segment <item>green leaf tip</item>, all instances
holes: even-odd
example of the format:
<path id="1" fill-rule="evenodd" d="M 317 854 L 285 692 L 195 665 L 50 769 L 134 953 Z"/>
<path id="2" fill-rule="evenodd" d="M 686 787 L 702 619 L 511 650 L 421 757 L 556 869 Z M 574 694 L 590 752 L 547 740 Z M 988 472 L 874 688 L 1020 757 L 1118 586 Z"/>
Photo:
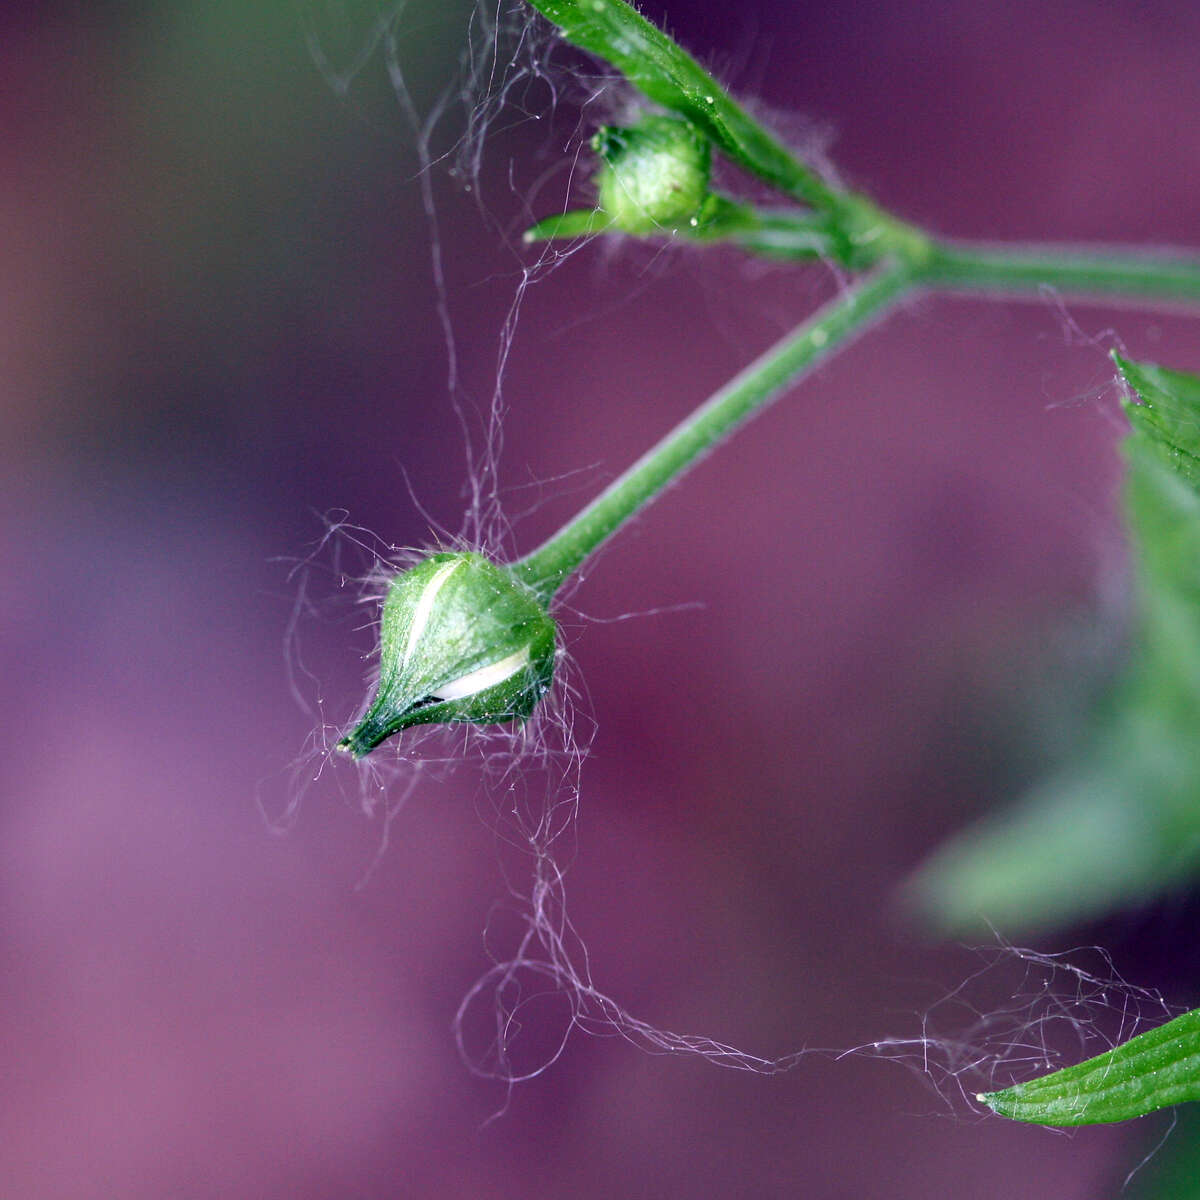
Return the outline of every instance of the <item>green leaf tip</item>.
<path id="1" fill-rule="evenodd" d="M 1200 1100 L 1200 1009 L 1195 1009 L 1083 1062 L 997 1092 L 978 1094 L 976 1098 L 999 1115 L 1018 1121 L 1061 1127 L 1117 1122 L 1132 1119 L 1172 1105 Z"/>
<path id="2" fill-rule="evenodd" d="M 597 210 L 569 210 L 541 220 L 524 232 L 523 241 L 528 244 L 558 239 L 572 239 L 583 238 L 606 232 L 613 227 L 612 219 L 605 211 Z"/>
<path id="3" fill-rule="evenodd" d="M 338 749 L 360 759 L 391 735 L 417 724 L 442 723 L 496 724 L 527 719 L 551 685 L 555 659 L 556 625 L 534 593 L 504 568 L 473 552 L 436 552 L 395 577 L 390 584 L 381 615 L 379 680 L 372 702 L 354 730 L 338 743 Z"/>
<path id="4" fill-rule="evenodd" d="M 1152 448 L 1159 458 L 1196 488 L 1200 488 L 1200 378 L 1190 373 L 1172 370 L 1154 364 L 1134 362 L 1114 351 L 1112 357 L 1127 385 L 1139 395 L 1141 403 L 1126 401 L 1124 407 L 1136 438 Z"/>

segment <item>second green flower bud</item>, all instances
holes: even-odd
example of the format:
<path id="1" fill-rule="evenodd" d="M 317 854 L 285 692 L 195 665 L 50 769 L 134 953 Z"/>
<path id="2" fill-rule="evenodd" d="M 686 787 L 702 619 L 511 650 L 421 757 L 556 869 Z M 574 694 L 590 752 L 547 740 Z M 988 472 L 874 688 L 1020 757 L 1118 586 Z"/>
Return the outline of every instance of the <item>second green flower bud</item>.
<path id="1" fill-rule="evenodd" d="M 661 116 L 648 116 L 632 127 L 601 126 L 590 143 L 603 162 L 596 179 L 599 206 L 616 228 L 635 235 L 661 233 L 685 223 L 700 224 L 710 195 L 711 151 L 709 142 L 690 122 Z"/>

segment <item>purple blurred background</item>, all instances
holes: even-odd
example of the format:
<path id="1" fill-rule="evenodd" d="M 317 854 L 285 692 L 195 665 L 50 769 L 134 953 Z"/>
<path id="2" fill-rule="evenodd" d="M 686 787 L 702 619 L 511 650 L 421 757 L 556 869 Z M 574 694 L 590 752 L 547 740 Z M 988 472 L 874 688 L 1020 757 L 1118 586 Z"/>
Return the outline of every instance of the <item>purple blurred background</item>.
<path id="1" fill-rule="evenodd" d="M 313 724 L 288 687 L 296 575 L 335 511 L 396 545 L 424 542 L 430 516 L 457 529 L 462 509 L 463 439 L 449 404 L 411 139 L 376 56 L 343 98 L 313 65 L 309 34 L 346 64 L 380 6 L 190 3 L 20 6 L 3 16 L 0 164 L 0 460 L 4 481 L 0 642 L 12 752 L 0 767 L 0 1194 L 19 1198 L 709 1196 L 1107 1196 L 1161 1127 L 1091 1130 L 1068 1139 L 978 1116 L 947 1081 L 865 1057 L 813 1058 L 770 1080 L 577 1035 L 550 1071 L 511 1092 L 468 1074 L 450 1029 L 459 1000 L 488 966 L 482 931 L 507 886 L 476 759 L 414 790 L 367 885 L 383 822 L 360 813 L 355 769 L 302 757 Z M 1029 744 L 1029 705 L 1064 626 L 1120 618 L 1122 549 L 1115 514 L 1117 403 L 1105 354 L 1114 327 L 1131 353 L 1200 369 L 1196 320 L 1069 306 L 926 299 L 891 319 L 695 471 L 610 547 L 577 592 L 566 632 L 598 731 L 587 763 L 567 896 L 597 983 L 643 1019 L 770 1055 L 920 1033 L 922 1014 L 975 968 L 972 956 L 926 942 L 894 905 L 896 888 L 943 835 L 1016 790 L 1055 748 Z M 1070 0 L 828 4 L 696 1 L 645 8 L 791 131 L 829 125 L 839 170 L 886 205 L 943 233 L 1001 238 L 1200 244 L 1200 16 L 1194 4 Z M 674 422 L 833 289 L 824 270 L 749 266 L 725 252 L 689 255 L 591 246 L 528 292 L 507 375 L 503 482 L 514 512 L 544 500 L 513 532 L 527 550 Z M 548 171 L 577 117 L 561 110 L 551 128 L 511 115 L 485 149 L 484 214 L 441 168 L 434 176 L 466 391 L 486 404 L 518 272 L 524 203 L 508 184 Z M 299 693 L 335 724 L 355 714 L 368 647 L 336 575 L 368 564 L 347 544 L 318 553 L 307 584 Z M 1195 1003 L 1198 965 L 1170 953 L 1196 915 L 1182 906 L 1089 929 L 1129 977 Z M 469 6 L 412 0 L 400 51 L 419 101 L 432 98 L 462 52 Z M 286 838 L 263 820 L 304 791 Z M 562 171 L 539 193 L 540 216 L 561 202 Z M 561 1016 L 550 1006 L 534 1044 L 551 1043 Z"/>

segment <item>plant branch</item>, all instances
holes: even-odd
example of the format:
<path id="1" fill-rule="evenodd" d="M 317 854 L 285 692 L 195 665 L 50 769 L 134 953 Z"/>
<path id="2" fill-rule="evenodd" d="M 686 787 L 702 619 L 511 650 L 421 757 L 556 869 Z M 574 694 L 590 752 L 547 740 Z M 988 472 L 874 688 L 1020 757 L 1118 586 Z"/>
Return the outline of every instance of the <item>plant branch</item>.
<path id="1" fill-rule="evenodd" d="M 1015 246 L 931 241 L 928 256 L 917 273 L 922 283 L 946 290 L 962 290 L 992 294 L 1036 291 L 1046 286 L 1081 297 L 1109 298 L 1141 307 L 1164 305 L 1181 301 L 1200 301 L 1200 257 L 1167 250 L 1123 253 L 1107 249 L 1081 250 L 1049 246 Z"/>
<path id="2" fill-rule="evenodd" d="M 940 241 L 877 206 L 866 197 L 829 184 L 744 111 L 699 63 L 624 0 L 528 0 L 575 45 L 609 62 L 648 98 L 687 119 L 740 167 L 811 207 L 811 212 L 763 213 L 719 196 L 707 222 L 692 221 L 696 240 L 732 240 L 750 252 L 797 260 L 825 252 L 852 269 L 874 269 L 733 379 L 666 436 L 544 544 L 512 566 L 513 573 L 547 600 L 598 546 L 717 443 L 914 287 L 995 295 L 1049 288 L 1076 295 L 1113 298 L 1146 306 L 1200 300 L 1200 259 L 1168 254 L 1127 255 L 1108 251 L 1073 251 L 1048 247 L 1006 247 Z M 601 231 L 609 218 L 580 210 L 537 225 L 525 236 L 531 240 Z"/>
<path id="3" fill-rule="evenodd" d="M 511 566 L 514 572 L 546 601 L 582 562 L 605 540 L 737 426 L 760 410 L 907 292 L 916 288 L 970 291 L 995 296 L 1050 287 L 1069 294 L 1145 306 L 1200 301 L 1200 258 L 1163 252 L 1138 256 L 1101 251 L 1085 252 L 1033 246 L 1012 248 L 914 239 L 912 257 L 878 269 L 822 309 L 738 375 L 660 441 L 547 542 Z"/>
<path id="4" fill-rule="evenodd" d="M 898 262 L 867 276 L 809 319 L 736 376 L 654 446 L 558 532 L 530 554 L 511 565 L 514 573 L 546 601 L 598 546 L 742 422 L 767 405 L 806 372 L 884 312 L 913 285 L 913 274 L 906 265 Z"/>

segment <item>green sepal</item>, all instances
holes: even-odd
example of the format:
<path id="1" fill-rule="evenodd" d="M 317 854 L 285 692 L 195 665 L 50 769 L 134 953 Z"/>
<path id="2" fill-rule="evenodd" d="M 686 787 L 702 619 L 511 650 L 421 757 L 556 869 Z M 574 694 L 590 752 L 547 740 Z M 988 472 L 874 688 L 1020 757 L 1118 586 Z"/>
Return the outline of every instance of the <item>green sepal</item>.
<path id="1" fill-rule="evenodd" d="M 658 232 L 704 244 L 728 243 L 758 256 L 788 261 L 808 261 L 836 256 L 839 241 L 826 218 L 789 212 L 761 212 L 717 193 L 710 193 L 697 215 L 695 226 L 688 222 L 677 228 Z M 616 226 L 607 213 L 596 210 L 570 210 L 539 222 L 523 234 L 525 243 L 575 239 L 604 235 L 622 235 L 626 232 Z"/>
<path id="2" fill-rule="evenodd" d="M 998 1114 L 1019 1121 L 1056 1126 L 1073 1126 L 1124 1121 L 1173 1105 L 1200 1099 L 1200 1009 L 1194 1009 L 1091 1059 L 1001 1091 L 980 1094 L 977 1098 Z"/>
<path id="3" fill-rule="evenodd" d="M 525 231 L 522 239 L 527 243 L 532 243 L 560 239 L 577 239 L 614 231 L 612 218 L 600 209 L 586 210 L 571 210 L 543 219 Z"/>
<path id="4" fill-rule="evenodd" d="M 557 627 L 536 595 L 504 568 L 473 552 L 443 552 L 434 554 L 392 579 L 381 613 L 379 682 L 372 702 L 353 732 L 338 743 L 338 748 L 360 758 L 399 730 L 424 723 L 502 723 L 527 719 L 552 683 Z"/>

